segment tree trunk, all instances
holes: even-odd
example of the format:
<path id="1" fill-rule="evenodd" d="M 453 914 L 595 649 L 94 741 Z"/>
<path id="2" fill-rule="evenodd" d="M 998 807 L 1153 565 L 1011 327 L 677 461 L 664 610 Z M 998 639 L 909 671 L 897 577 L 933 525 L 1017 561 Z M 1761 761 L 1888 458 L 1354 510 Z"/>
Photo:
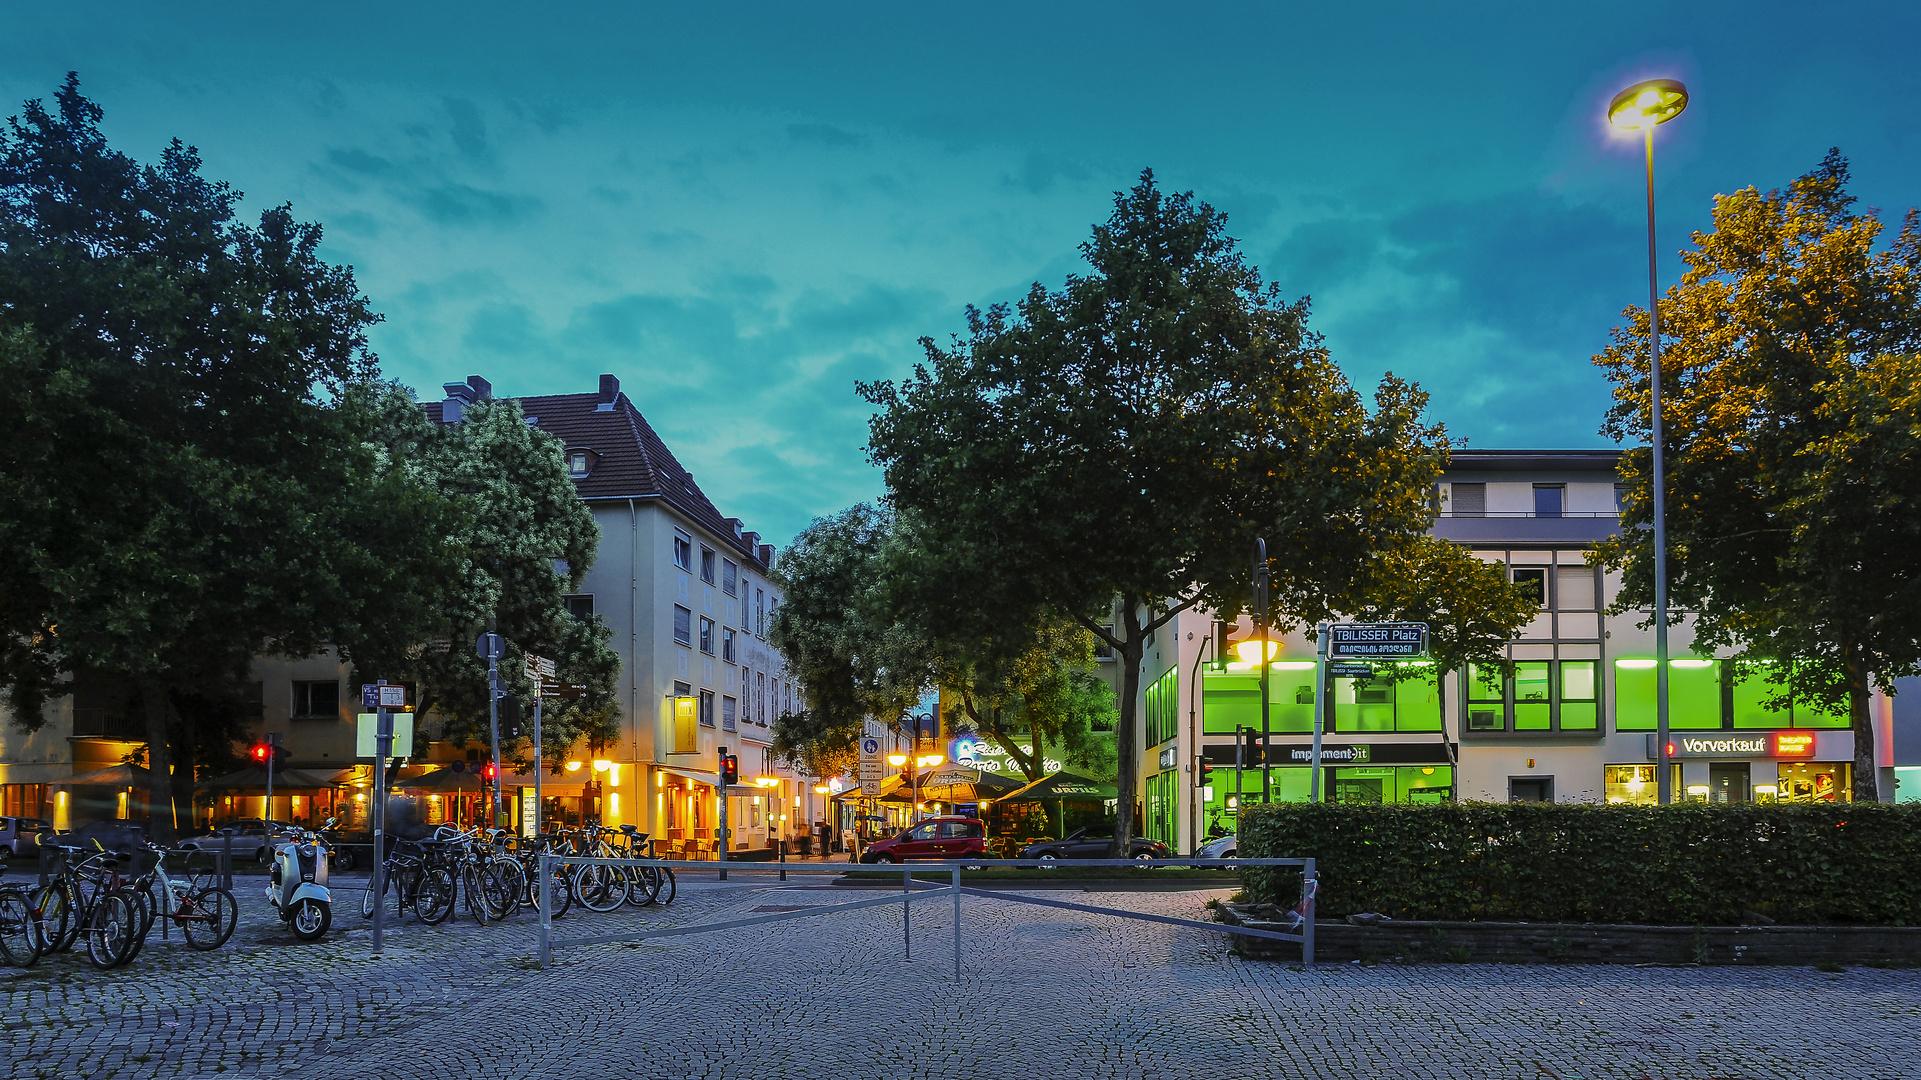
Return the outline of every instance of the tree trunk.
<path id="1" fill-rule="evenodd" d="M 1848 677 L 1851 726 L 1854 736 L 1854 756 L 1851 798 L 1857 802 L 1878 802 L 1878 773 L 1875 760 L 1875 735 L 1870 708 L 1870 694 L 1867 675 L 1858 665 L 1858 652 L 1852 647 L 1843 647 L 1843 663 Z"/>
<path id="2" fill-rule="evenodd" d="M 1122 597 L 1120 618 L 1125 634 L 1119 656 L 1123 672 L 1116 737 L 1117 763 L 1117 812 L 1112 857 L 1125 859 L 1130 856 L 1133 833 L 1138 749 L 1135 735 L 1136 701 L 1139 691 L 1141 665 L 1144 654 L 1144 641 L 1137 606 L 1130 597 Z"/>
<path id="3" fill-rule="evenodd" d="M 191 832 L 194 826 L 193 791 L 197 745 L 197 726 L 193 713 L 189 710 L 180 712 L 179 744 L 173 748 L 177 757 L 171 787 L 173 818 L 177 829 L 184 829 Z"/>
<path id="4" fill-rule="evenodd" d="M 172 816 L 172 795 L 171 756 L 169 752 L 167 715 L 169 707 L 169 695 L 165 686 L 157 680 L 147 679 L 140 684 L 147 739 L 149 838 L 156 843 L 170 846 L 177 835 Z"/>
<path id="5" fill-rule="evenodd" d="M 1458 749 L 1460 741 L 1458 731 L 1453 740 L 1449 739 L 1447 727 L 1448 707 L 1448 673 L 1444 672 L 1437 675 L 1437 700 L 1443 744 L 1450 762 L 1451 792 L 1449 802 L 1460 803 L 1461 780 Z M 1465 666 L 1462 670 L 1462 680 L 1466 678 Z"/>

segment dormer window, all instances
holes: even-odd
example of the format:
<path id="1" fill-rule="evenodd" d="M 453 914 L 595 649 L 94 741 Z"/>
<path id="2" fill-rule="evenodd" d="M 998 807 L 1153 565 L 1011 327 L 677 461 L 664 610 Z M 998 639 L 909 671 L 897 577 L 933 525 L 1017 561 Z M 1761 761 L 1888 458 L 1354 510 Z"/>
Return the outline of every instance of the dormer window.
<path id="1" fill-rule="evenodd" d="M 570 450 L 567 454 L 567 465 L 570 476 L 574 478 L 582 478 L 588 475 L 590 466 L 588 452 L 584 450 Z"/>

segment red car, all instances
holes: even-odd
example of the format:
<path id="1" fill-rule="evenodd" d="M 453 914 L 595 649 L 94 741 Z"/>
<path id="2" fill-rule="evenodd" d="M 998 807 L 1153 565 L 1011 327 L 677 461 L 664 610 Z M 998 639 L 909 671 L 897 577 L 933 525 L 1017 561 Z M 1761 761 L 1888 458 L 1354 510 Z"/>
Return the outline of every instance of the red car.
<path id="1" fill-rule="evenodd" d="M 951 860 L 986 857 L 984 824 L 978 819 L 962 817 L 937 817 L 924 820 L 893 837 L 872 841 L 860 857 L 863 863 L 893 864 L 912 859 Z"/>

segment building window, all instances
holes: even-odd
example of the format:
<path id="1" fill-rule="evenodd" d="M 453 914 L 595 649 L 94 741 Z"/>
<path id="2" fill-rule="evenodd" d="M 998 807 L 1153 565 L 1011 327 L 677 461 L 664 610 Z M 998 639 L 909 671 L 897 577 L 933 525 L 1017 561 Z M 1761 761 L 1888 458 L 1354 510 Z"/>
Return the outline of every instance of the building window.
<path id="1" fill-rule="evenodd" d="M 765 672 L 756 673 L 756 688 L 755 695 L 757 699 L 757 722 L 764 726 L 767 721 L 768 712 L 767 685 L 767 677 Z"/>
<path id="2" fill-rule="evenodd" d="M 1467 728 L 1472 731 L 1505 731 L 1505 681 L 1498 670 L 1488 670 L 1478 665 L 1470 665 L 1466 679 L 1468 685 Z"/>
<path id="3" fill-rule="evenodd" d="M 714 621 L 703 616 L 699 621 L 699 647 L 704 653 L 712 654 L 715 650 L 714 634 L 715 626 Z"/>
<path id="4" fill-rule="evenodd" d="M 1095 639 L 1094 652 L 1097 661 L 1111 662 L 1115 657 L 1111 646 L 1106 639 L 1096 635 Z M 1102 627 L 1110 635 L 1113 631 L 1113 627 L 1110 623 Z"/>
<path id="5" fill-rule="evenodd" d="M 587 476 L 589 472 L 589 460 L 588 453 L 584 450 L 571 450 L 567 456 L 568 467 L 571 478 L 581 478 Z"/>
<path id="6" fill-rule="evenodd" d="M 1462 483 L 1456 482 L 1451 485 L 1451 515 L 1457 517 L 1484 517 L 1486 512 L 1486 483 Z"/>
<path id="7" fill-rule="evenodd" d="M 1364 680 L 1334 679 L 1332 687 L 1332 723 L 1338 732 L 1431 732 L 1441 730 L 1438 683 L 1433 677 L 1415 674 L 1400 680 L 1378 677 Z M 1314 692 L 1311 669 L 1305 673 L 1307 684 L 1295 682 L 1291 698 L 1279 696 L 1286 692 L 1278 687 L 1280 681 L 1270 676 L 1271 692 L 1276 696 L 1276 705 L 1284 703 L 1294 718 L 1309 717 L 1306 729 L 1310 729 Z M 1282 711 L 1271 704 L 1270 713 Z"/>
<path id="8" fill-rule="evenodd" d="M 1617 514 L 1625 511 L 1629 487 L 1624 484 L 1615 484 L 1614 489 L 1614 506 Z"/>
<path id="9" fill-rule="evenodd" d="M 1593 611 L 1597 609 L 1597 590 L 1596 571 L 1593 567 L 1560 567 L 1556 569 L 1554 605 L 1558 611 Z"/>
<path id="10" fill-rule="evenodd" d="M 1549 676 L 1550 663 L 1546 661 L 1523 661 L 1515 663 L 1513 726 L 1515 730 L 1543 731 L 1551 729 L 1551 710 Z"/>
<path id="11" fill-rule="evenodd" d="M 1564 732 L 1586 734 L 1599 731 L 1599 662 L 1594 660 L 1515 661 L 1512 679 L 1503 679 L 1499 671 L 1470 667 L 1468 684 L 1467 731 Z"/>
<path id="12" fill-rule="evenodd" d="M 691 570 L 692 550 L 691 541 L 686 537 L 676 533 L 673 539 L 673 553 L 674 565 L 683 570 Z"/>
<path id="13" fill-rule="evenodd" d="M 1558 712 L 1557 725 L 1560 730 L 1596 730 L 1598 726 L 1599 704 L 1598 661 L 1559 661 Z"/>
<path id="14" fill-rule="evenodd" d="M 1514 567 L 1512 571 L 1512 580 L 1517 584 L 1526 586 L 1534 599 L 1545 609 L 1548 601 L 1546 590 L 1547 570 L 1540 567 Z"/>
<path id="15" fill-rule="evenodd" d="M 729 731 L 737 731 L 737 700 L 731 696 L 723 696 L 721 703 L 721 711 L 722 729 Z"/>
<path id="16" fill-rule="evenodd" d="M 731 560 L 723 560 L 722 566 L 723 576 L 722 584 L 725 595 L 732 597 L 737 595 L 737 565 Z"/>
<path id="17" fill-rule="evenodd" d="M 583 622 L 591 621 L 594 613 L 593 599 L 592 595 L 576 595 L 564 597 L 564 602 L 567 613 L 572 617 Z"/>
<path id="18" fill-rule="evenodd" d="M 781 680 L 775 678 L 772 684 L 772 707 L 770 711 L 776 720 L 782 713 L 782 701 Z M 762 726 L 767 726 L 769 717 L 763 717 L 760 722 Z"/>
<path id="19" fill-rule="evenodd" d="M 318 718 L 337 719 L 339 715 L 340 694 L 338 681 L 302 681 L 292 683 L 293 700 L 290 716 L 294 718 Z"/>
<path id="20" fill-rule="evenodd" d="M 698 696 L 698 721 L 700 725 L 710 727 L 715 726 L 714 706 L 715 702 L 715 695 L 711 690 L 701 689 Z"/>
<path id="21" fill-rule="evenodd" d="M 678 605 L 674 606 L 674 625 L 673 632 L 675 641 L 681 645 L 691 645 L 692 623 L 693 616 L 690 609 Z"/>
<path id="22" fill-rule="evenodd" d="M 1565 485 L 1536 484 L 1533 488 L 1534 502 L 1534 516 L 1538 518 L 1559 518 L 1563 516 L 1565 507 Z"/>
<path id="23" fill-rule="evenodd" d="M 722 659 L 729 663 L 737 663 L 736 636 L 736 630 L 732 628 L 723 628 L 721 631 Z"/>
<path id="24" fill-rule="evenodd" d="M 716 581 L 716 553 L 712 550 L 704 547 L 701 549 L 700 578 L 705 583 L 713 585 Z"/>
<path id="25" fill-rule="evenodd" d="M 757 637 L 765 638 L 765 597 L 764 590 L 756 590 L 755 619 L 755 633 Z"/>
<path id="26" fill-rule="evenodd" d="M 1176 670 L 1170 670 L 1148 687 L 1144 696 L 1145 747 L 1154 747 L 1175 737 L 1178 725 L 1178 679 Z"/>

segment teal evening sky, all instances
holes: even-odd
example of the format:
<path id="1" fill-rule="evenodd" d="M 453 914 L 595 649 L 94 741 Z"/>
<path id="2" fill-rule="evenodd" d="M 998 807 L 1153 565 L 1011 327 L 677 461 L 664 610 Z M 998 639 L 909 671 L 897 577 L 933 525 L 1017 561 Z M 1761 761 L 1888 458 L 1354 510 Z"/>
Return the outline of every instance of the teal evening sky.
<path id="1" fill-rule="evenodd" d="M 433 398 L 440 383 L 480 372 L 506 394 L 592 391 L 598 372 L 613 372 L 723 510 L 782 543 L 813 517 L 878 493 L 854 381 L 899 376 L 920 357 L 916 339 L 959 331 L 964 306 L 1014 299 L 1035 279 L 1056 287 L 1080 265 L 1076 246 L 1143 167 L 1224 209 L 1249 258 L 1289 294 L 1313 297 L 1313 322 L 1351 377 L 1366 385 L 1389 369 L 1430 389 L 1434 414 L 1475 447 L 1595 446 L 1607 393 L 1590 361 L 1625 305 L 1647 300 L 1639 144 L 1610 136 L 1601 109 L 1618 87 L 1658 74 L 1685 80 L 1692 107 L 1658 134 L 1661 274 L 1671 284 L 1690 230 L 1705 226 L 1715 193 L 1786 184 L 1837 145 L 1854 161 L 1856 194 L 1894 221 L 1921 197 L 1920 9 L 1908 4 L 1315 4 L 711 5 L 107 4 L 10 5 L 0 43 L 0 98 L 46 97 L 73 68 L 118 147 L 148 161 L 176 134 L 259 207 L 284 201 L 325 226 L 330 258 L 351 264 L 385 321 L 372 337 L 387 372 Z"/>

